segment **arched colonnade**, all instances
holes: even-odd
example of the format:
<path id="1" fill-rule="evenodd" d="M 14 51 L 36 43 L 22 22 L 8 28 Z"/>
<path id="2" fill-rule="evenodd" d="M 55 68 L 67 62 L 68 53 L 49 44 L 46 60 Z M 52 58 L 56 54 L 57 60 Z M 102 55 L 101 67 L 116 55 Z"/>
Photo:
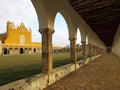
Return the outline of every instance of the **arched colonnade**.
<path id="1" fill-rule="evenodd" d="M 41 51 L 42 53 L 41 48 L 2 48 L 2 55 L 13 55 L 24 54 L 28 54 L 41 53 Z"/>
<path id="2" fill-rule="evenodd" d="M 52 36 L 55 31 L 54 28 L 54 23 L 55 17 L 58 12 L 62 14 L 66 21 L 68 26 L 68 30 L 70 45 L 71 58 L 71 62 L 77 64 L 76 51 L 76 46 L 77 32 L 77 28 L 79 28 L 81 35 L 81 42 L 79 43 L 82 43 L 82 51 L 83 59 L 86 60 L 86 55 L 87 51 L 86 46 L 86 37 L 88 37 L 88 45 L 87 45 L 90 57 L 92 54 L 96 55 L 98 51 L 101 52 L 105 50 L 106 48 L 106 47 L 103 43 L 83 19 L 83 18 L 78 15 L 76 11 L 72 8 L 66 0 L 35 0 L 31 0 L 34 6 L 37 13 L 39 24 L 39 32 L 41 33 L 42 37 L 42 72 L 45 73 L 49 73 L 53 72 L 52 52 Z"/>

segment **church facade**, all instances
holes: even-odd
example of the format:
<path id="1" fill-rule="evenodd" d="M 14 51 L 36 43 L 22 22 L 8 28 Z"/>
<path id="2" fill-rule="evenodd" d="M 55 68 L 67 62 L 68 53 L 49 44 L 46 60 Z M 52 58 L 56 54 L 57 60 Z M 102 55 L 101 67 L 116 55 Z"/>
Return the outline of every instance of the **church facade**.
<path id="1" fill-rule="evenodd" d="M 7 32 L 3 34 L 0 34 L 0 48 L 1 46 L 0 53 L 2 55 L 6 55 L 10 54 L 8 55 L 19 54 L 28 54 L 37 53 L 41 53 L 41 43 L 39 42 L 32 42 L 32 33 L 31 29 L 27 29 L 25 25 L 23 24 L 25 23 L 22 23 L 18 26 L 16 27 L 13 22 L 10 22 L 8 21 L 6 26 Z"/>

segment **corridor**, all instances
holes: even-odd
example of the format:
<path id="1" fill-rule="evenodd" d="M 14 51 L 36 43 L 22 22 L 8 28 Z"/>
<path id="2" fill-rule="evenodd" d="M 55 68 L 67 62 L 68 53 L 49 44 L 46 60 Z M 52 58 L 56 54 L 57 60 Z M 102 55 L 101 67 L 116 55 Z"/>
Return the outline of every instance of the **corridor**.
<path id="1" fill-rule="evenodd" d="M 71 73 L 65 77 L 60 80 L 56 82 L 52 85 L 45 89 L 43 90 L 120 90 L 120 59 L 117 57 L 111 54 L 105 54 L 103 55 L 92 62 L 88 64 L 83 66 L 77 70 Z"/>

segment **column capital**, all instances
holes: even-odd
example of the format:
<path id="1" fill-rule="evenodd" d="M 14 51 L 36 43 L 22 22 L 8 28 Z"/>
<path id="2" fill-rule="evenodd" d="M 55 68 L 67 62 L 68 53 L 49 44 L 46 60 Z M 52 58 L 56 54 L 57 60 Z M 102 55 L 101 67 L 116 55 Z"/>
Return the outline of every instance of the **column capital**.
<path id="1" fill-rule="evenodd" d="M 90 43 L 88 43 L 88 45 L 93 45 Z"/>
<path id="2" fill-rule="evenodd" d="M 77 40 L 74 36 L 73 38 L 69 38 L 70 41 L 76 41 Z"/>
<path id="3" fill-rule="evenodd" d="M 93 45 L 90 43 L 87 45 L 91 47 Z"/>
<path id="4" fill-rule="evenodd" d="M 86 44 L 86 41 L 81 41 L 82 44 Z"/>
<path id="5" fill-rule="evenodd" d="M 55 31 L 53 29 L 47 28 L 42 28 L 44 29 L 39 29 L 39 32 L 42 34 L 46 33 L 51 34 L 53 34 Z"/>

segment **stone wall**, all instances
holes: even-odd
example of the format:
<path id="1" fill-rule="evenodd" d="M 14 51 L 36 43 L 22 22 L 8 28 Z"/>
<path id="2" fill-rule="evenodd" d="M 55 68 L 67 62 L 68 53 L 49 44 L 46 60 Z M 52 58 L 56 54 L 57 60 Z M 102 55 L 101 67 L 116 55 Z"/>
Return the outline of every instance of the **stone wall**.
<path id="1" fill-rule="evenodd" d="M 72 72 L 84 65 L 84 64 L 82 59 L 81 61 L 79 61 L 77 65 L 73 64 L 68 64 L 61 67 L 55 68 L 53 73 L 49 74 L 50 75 L 46 74 L 41 74 L 43 73 L 36 75 L 35 75 L 31 77 L 30 77 L 20 80 L 4 85 L 0 87 L 0 90 L 41 90 L 47 87 L 47 86 L 52 84 L 56 81 L 60 79 L 65 76 L 71 72 Z M 87 58 L 87 60 L 85 64 L 89 63 L 91 61 L 100 56 L 101 55 L 97 55 L 97 56 L 91 58 Z"/>
<path id="2" fill-rule="evenodd" d="M 112 51 L 114 54 L 120 57 L 120 26 L 119 24 L 118 29 L 117 31 L 113 42 Z"/>

